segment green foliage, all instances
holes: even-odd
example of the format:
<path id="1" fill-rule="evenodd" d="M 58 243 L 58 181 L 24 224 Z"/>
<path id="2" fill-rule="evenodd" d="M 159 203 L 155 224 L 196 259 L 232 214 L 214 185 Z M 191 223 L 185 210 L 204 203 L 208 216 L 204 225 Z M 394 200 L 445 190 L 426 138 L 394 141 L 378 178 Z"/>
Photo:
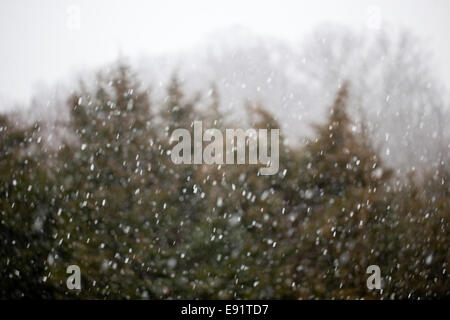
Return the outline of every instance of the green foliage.
<path id="1" fill-rule="evenodd" d="M 2 169 L 0 173 L 0 254 L 1 264 L 0 279 L 1 285 L 0 298 L 40 298 L 52 298 L 61 289 L 53 286 L 48 279 L 52 253 L 57 252 L 53 236 L 57 229 L 55 205 L 51 195 L 52 182 L 39 161 L 45 157 L 37 150 L 39 146 L 39 132 L 40 128 L 38 124 L 27 128 L 21 128 L 14 122 L 4 116 L 0 116 L 0 164 Z M 30 157 L 27 153 L 33 149 L 35 150 Z"/>
<path id="2" fill-rule="evenodd" d="M 119 64 L 108 73 L 98 73 L 95 87 L 88 88 L 84 85 L 68 99 L 70 116 L 64 142 L 53 151 L 42 151 L 40 125 L 22 129 L 6 116 L 0 116 L 0 188 L 1 298 L 147 298 L 154 299 L 175 298 L 243 299 L 288 298 L 441 298 L 449 296 L 450 285 L 447 274 L 449 259 L 449 171 L 444 164 L 425 173 L 423 181 L 413 177 L 403 185 L 395 184 L 392 170 L 386 167 L 363 128 L 356 130 L 347 112 L 349 87 L 346 83 L 340 88 L 325 124 L 315 126 L 317 138 L 300 147 L 289 147 L 280 136 L 280 171 L 272 176 L 257 176 L 257 166 L 174 165 L 170 158 L 170 133 L 176 128 L 192 129 L 193 120 L 201 120 L 210 127 L 224 128 L 233 126 L 220 111 L 220 99 L 214 86 L 206 96 L 186 97 L 179 79 L 175 75 L 167 89 L 167 95 L 161 105 L 151 104 L 149 92 L 142 87 L 127 66 Z M 280 128 L 277 120 L 260 105 L 247 104 L 249 123 L 252 128 Z M 382 292 L 368 290 L 366 268 L 373 263 L 380 266 L 385 284 Z M 73 264 L 79 265 L 82 273 L 82 291 L 71 291 L 66 288 L 66 267 Z M 207 106 L 207 110 L 199 111 L 198 105 Z"/>

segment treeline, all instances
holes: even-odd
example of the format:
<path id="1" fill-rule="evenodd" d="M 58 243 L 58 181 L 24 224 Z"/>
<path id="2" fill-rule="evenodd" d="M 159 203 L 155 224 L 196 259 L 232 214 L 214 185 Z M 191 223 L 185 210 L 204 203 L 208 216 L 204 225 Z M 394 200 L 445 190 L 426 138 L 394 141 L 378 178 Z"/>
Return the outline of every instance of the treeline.
<path id="1" fill-rule="evenodd" d="M 174 128 L 192 129 L 193 120 L 202 120 L 207 127 L 234 128 L 234 124 L 221 113 L 220 100 L 214 88 L 205 96 L 186 97 L 176 76 L 167 88 L 167 95 L 162 104 L 155 104 L 127 66 L 119 63 L 106 73 L 99 72 L 94 88 L 83 86 L 67 100 L 67 109 L 70 115 L 57 144 L 49 147 L 45 141 L 44 124 L 38 122 L 29 127 L 19 126 L 8 114 L 0 117 L 0 298 L 80 298 L 109 299 L 117 298 L 172 299 L 189 298 L 229 299 L 394 298 L 445 298 L 450 296 L 449 265 L 450 170 L 446 161 L 432 168 L 419 179 L 411 175 L 406 182 L 400 182 L 371 143 L 363 124 L 356 130 L 347 110 L 350 87 L 344 84 L 339 88 L 325 124 L 317 125 L 315 138 L 300 147 L 292 147 L 280 141 L 280 168 L 277 175 L 259 177 L 257 167 L 248 165 L 174 165 L 170 158 L 170 135 Z M 261 107 L 249 105 L 248 110 L 248 125 L 254 128 L 280 128 L 277 120 Z M 70 265 L 79 265 L 82 276 L 82 290 L 68 290 L 66 268 Z M 382 277 L 382 290 L 369 290 L 366 285 L 368 265 L 379 265 Z"/>

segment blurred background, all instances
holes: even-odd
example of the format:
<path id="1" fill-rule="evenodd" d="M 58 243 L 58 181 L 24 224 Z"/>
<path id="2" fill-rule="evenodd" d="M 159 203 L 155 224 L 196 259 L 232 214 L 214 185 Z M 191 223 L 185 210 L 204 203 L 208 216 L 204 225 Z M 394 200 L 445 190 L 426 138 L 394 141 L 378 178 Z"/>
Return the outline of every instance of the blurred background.
<path id="1" fill-rule="evenodd" d="M 449 76 L 448 5 L 447 1 L 225 1 L 38 1 L 3 1 L 0 5 L 0 160 L 3 169 L 0 175 L 1 298 L 126 298 L 153 299 L 208 298 L 212 299 L 263 298 L 311 299 L 316 298 L 444 298 L 449 296 L 449 159 L 450 139 Z M 276 176 L 260 177 L 255 166 L 174 165 L 170 159 L 170 134 L 176 127 L 191 130 L 195 119 L 215 128 L 281 128 L 280 169 Z M 81 266 L 83 290 L 67 289 L 65 267 L 74 264 Z M 379 264 L 383 278 L 382 290 L 368 290 L 366 267 Z"/>

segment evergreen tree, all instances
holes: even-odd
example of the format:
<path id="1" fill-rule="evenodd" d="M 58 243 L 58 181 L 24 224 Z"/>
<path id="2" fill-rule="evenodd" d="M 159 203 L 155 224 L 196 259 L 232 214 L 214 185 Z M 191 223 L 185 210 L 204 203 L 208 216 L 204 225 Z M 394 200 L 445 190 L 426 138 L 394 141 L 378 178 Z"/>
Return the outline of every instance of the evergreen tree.
<path id="1" fill-rule="evenodd" d="M 51 273 L 49 268 L 53 262 L 53 255 L 59 252 L 55 245 L 53 235 L 58 232 L 55 207 L 51 189 L 53 184 L 43 165 L 47 159 L 45 155 L 39 151 L 41 145 L 40 127 L 38 123 L 33 126 L 23 128 L 19 126 L 7 116 L 1 114 L 0 119 L 0 178 L 0 279 L 1 285 L 0 298 L 53 298 L 60 290 L 52 285 L 50 279 Z"/>

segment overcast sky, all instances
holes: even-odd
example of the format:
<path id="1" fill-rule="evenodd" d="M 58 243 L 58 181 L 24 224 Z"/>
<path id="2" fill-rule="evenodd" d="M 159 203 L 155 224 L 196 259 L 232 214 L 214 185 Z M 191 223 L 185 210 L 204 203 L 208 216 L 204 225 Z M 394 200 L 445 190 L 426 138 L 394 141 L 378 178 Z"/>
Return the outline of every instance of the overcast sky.
<path id="1" fill-rule="evenodd" d="M 4 107 L 5 101 L 27 102 L 39 83 L 52 85 L 77 70 L 98 66 L 117 58 L 119 52 L 125 56 L 136 57 L 147 54 L 158 54 L 191 47 L 216 30 L 238 25 L 245 27 L 258 34 L 274 36 L 294 42 L 302 39 L 303 35 L 322 22 L 334 22 L 360 28 L 368 27 L 375 32 L 378 26 L 406 27 L 422 38 L 434 56 L 437 76 L 447 83 L 450 79 L 450 65 L 447 60 L 450 55 L 449 33 L 450 29 L 450 2 L 446 0 L 359 0 L 269 1 L 259 0 L 255 1 L 233 0 L 220 1 L 204 0 L 195 1 L 83 0 L 1 0 L 0 5 L 0 102 Z M 379 11 L 381 20 L 376 19 Z"/>

